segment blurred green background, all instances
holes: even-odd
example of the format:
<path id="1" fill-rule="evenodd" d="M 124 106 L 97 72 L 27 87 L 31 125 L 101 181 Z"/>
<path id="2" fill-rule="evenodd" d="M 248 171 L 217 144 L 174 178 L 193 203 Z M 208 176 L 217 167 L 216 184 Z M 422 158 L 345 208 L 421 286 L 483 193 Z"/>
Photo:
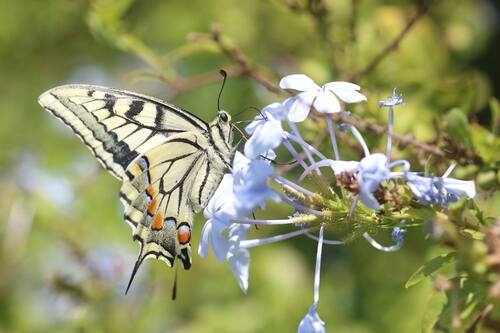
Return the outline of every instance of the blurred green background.
<path id="1" fill-rule="evenodd" d="M 127 297 L 123 294 L 139 249 L 125 223 L 118 198 L 119 182 L 104 171 L 74 134 L 41 109 L 36 101 L 39 93 L 63 83 L 101 84 L 137 91 L 169 100 L 209 121 L 216 115 L 216 98 L 220 83 L 218 78 L 196 83 L 196 78 L 238 65 L 212 42 L 200 40 L 195 33 L 208 33 L 214 23 L 218 23 L 227 46 L 238 47 L 268 80 L 276 84 L 282 75 L 304 72 L 320 83 L 345 78 L 363 67 L 400 32 L 419 7 L 416 1 L 349 0 L 325 1 L 325 16 L 308 13 L 307 1 L 293 0 L 229 1 L 169 1 L 153 0 L 133 1 L 1 0 L 0 21 L 0 267 L 0 332 L 293 332 L 312 303 L 312 284 L 316 246 L 310 239 L 297 239 L 252 250 L 249 294 L 243 296 L 226 263 L 217 263 L 212 255 L 202 261 L 196 254 L 202 216 L 197 217 L 193 243 L 193 269 L 179 272 L 178 300 L 170 301 L 173 273 L 164 263 L 151 260 L 143 264 Z M 377 109 L 376 102 L 390 94 L 394 86 L 404 93 L 407 104 L 396 113 L 396 133 L 412 133 L 418 140 L 442 144 L 437 132 L 447 130 L 480 158 L 482 163 L 462 162 L 456 177 L 477 180 L 479 204 L 489 216 L 499 216 L 497 115 L 500 90 L 500 62 L 499 3 L 493 0 L 433 1 L 428 12 L 412 27 L 401 43 L 370 72 L 356 80 L 370 101 L 356 110 L 358 117 L 385 125 L 385 115 Z M 426 237 L 427 229 L 410 230 L 404 247 L 398 253 L 381 253 L 360 240 L 343 247 L 325 247 L 319 313 L 331 332 L 367 333 L 374 332 L 418 332 L 435 298 L 429 281 L 405 290 L 404 283 L 424 261 L 443 250 Z M 252 107 L 260 108 L 280 98 L 245 75 L 229 78 L 221 105 L 239 120 L 254 118 Z M 416 156 L 409 146 L 395 154 L 411 159 L 413 168 L 422 170 L 427 156 Z M 256 213 L 258 217 L 283 217 L 287 210 L 271 204 L 269 211 Z M 385 139 L 368 134 L 369 146 L 382 150 Z M 276 234 L 279 230 L 261 228 L 252 232 L 253 238 Z M 174 83 L 184 79 L 195 78 L 195 84 L 177 90 Z M 433 161 L 436 174 L 446 169 L 446 164 Z M 454 131 L 465 119 L 466 132 Z M 389 241 L 389 236 L 380 234 L 381 241 Z"/>

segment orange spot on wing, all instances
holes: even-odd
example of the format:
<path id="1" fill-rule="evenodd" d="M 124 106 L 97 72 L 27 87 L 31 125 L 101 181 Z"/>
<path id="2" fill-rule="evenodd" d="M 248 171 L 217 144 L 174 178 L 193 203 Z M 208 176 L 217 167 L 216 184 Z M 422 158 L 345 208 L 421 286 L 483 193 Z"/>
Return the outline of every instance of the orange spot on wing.
<path id="1" fill-rule="evenodd" d="M 161 230 L 163 227 L 164 222 L 162 213 L 156 213 L 153 218 L 151 225 L 151 229 L 156 230 Z"/>
<path id="2" fill-rule="evenodd" d="M 153 215 L 155 213 L 157 206 L 157 200 L 155 197 L 149 204 L 147 208 L 147 213 L 151 215 Z"/>
<path id="3" fill-rule="evenodd" d="M 177 233 L 177 237 L 180 244 L 188 244 L 191 238 L 191 231 L 189 226 L 187 225 L 181 225 L 178 230 Z"/>
<path id="4" fill-rule="evenodd" d="M 149 197 L 154 197 L 154 188 L 152 186 L 148 186 L 146 190 L 147 195 L 151 196 Z"/>

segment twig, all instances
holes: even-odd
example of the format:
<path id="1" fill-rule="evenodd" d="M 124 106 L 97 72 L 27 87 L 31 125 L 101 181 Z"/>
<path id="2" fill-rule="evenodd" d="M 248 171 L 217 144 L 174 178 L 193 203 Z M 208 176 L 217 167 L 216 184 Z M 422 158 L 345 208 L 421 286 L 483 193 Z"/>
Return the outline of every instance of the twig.
<path id="1" fill-rule="evenodd" d="M 428 6 L 424 0 L 418 8 L 416 13 L 410 19 L 400 33 L 390 42 L 377 54 L 373 58 L 365 67 L 359 70 L 348 77 L 348 81 L 355 81 L 366 75 L 370 72 L 389 54 L 394 51 L 398 48 L 401 41 L 407 34 L 415 24 L 421 18 L 426 14 L 428 10 Z"/>
<path id="2" fill-rule="evenodd" d="M 475 333 L 480 323 L 483 321 L 485 322 L 485 326 L 490 328 L 494 328 L 497 332 L 499 328 L 498 322 L 492 321 L 488 321 L 489 324 L 493 323 L 495 324 L 491 327 L 490 327 L 486 325 L 486 320 L 484 319 L 489 319 L 488 316 L 493 309 L 494 308 L 493 304 L 488 304 L 479 314 L 475 321 L 473 323 L 465 332 L 468 333 Z"/>
<path id="3" fill-rule="evenodd" d="M 164 82 L 170 86 L 178 93 L 196 88 L 200 86 L 206 85 L 211 83 L 220 81 L 221 77 L 219 71 L 211 71 L 185 78 L 171 79 L 160 74 L 150 72 L 136 73 L 130 76 L 132 80 L 137 80 L 149 78 L 156 79 L 160 81 Z M 221 66 L 225 71 L 229 77 L 237 77 L 245 75 L 244 71 L 242 69 L 239 65 L 229 65 L 227 66 Z"/>
<path id="4" fill-rule="evenodd" d="M 220 27 L 217 25 L 213 25 L 210 34 L 190 34 L 190 40 L 205 40 L 207 39 L 213 41 L 225 55 L 232 59 L 240 66 L 241 74 L 249 77 L 263 86 L 269 91 L 278 95 L 286 95 L 286 92 L 282 90 L 279 86 L 270 81 L 263 75 L 258 67 L 251 65 L 244 53 L 239 48 L 229 45 L 223 38 Z"/>
<path id="5" fill-rule="evenodd" d="M 232 67 L 227 67 L 228 73 L 233 76 L 247 76 L 255 81 L 274 94 L 281 96 L 290 96 L 289 92 L 283 90 L 276 84 L 266 78 L 262 69 L 252 65 L 248 60 L 247 56 L 237 47 L 229 45 L 223 38 L 220 28 L 215 24 L 209 34 L 203 33 L 194 33 L 190 34 L 189 39 L 193 41 L 204 40 L 210 40 L 216 43 L 222 52 L 238 64 Z M 445 152 L 435 145 L 420 142 L 416 140 L 410 135 L 393 134 L 393 140 L 400 148 L 410 145 L 419 152 L 432 155 L 443 160 L 446 156 Z M 385 134 L 387 129 L 377 124 L 373 123 L 351 116 L 346 117 L 336 113 L 333 118 L 337 121 L 345 122 L 354 125 L 359 129 L 369 131 L 381 135 Z M 218 72 L 214 71 L 190 78 L 174 83 L 178 89 L 187 90 L 203 84 L 209 83 L 220 79 Z"/>

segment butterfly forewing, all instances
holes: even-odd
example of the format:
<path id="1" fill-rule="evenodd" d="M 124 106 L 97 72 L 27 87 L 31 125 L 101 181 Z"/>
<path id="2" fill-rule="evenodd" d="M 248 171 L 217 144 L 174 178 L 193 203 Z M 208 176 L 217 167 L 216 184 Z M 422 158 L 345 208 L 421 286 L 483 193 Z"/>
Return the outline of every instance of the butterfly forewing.
<path id="1" fill-rule="evenodd" d="M 190 245 L 193 214 L 200 211 L 207 203 L 228 167 L 232 154 L 229 117 L 225 112 L 210 124 L 181 109 L 154 98 L 118 89 L 87 85 L 68 85 L 52 89 L 39 96 L 39 103 L 73 130 L 91 150 L 104 167 L 123 182 L 120 192 L 120 198 L 124 206 L 124 219 L 132 227 L 134 240 L 140 242 L 141 248 L 129 285 L 143 260 L 152 257 L 163 260 L 171 267 L 178 257 L 186 269 L 191 266 Z"/>
<path id="2" fill-rule="evenodd" d="M 95 86 L 79 85 L 70 85 L 53 88 L 40 96 L 39 102 L 44 108 L 62 121 L 68 126 L 80 137 L 106 169 L 122 180 L 126 168 L 136 157 L 165 141 L 168 136 L 188 131 L 204 132 L 208 131 L 208 125 L 200 119 L 176 107 L 153 98 L 130 92 L 116 89 Z"/>

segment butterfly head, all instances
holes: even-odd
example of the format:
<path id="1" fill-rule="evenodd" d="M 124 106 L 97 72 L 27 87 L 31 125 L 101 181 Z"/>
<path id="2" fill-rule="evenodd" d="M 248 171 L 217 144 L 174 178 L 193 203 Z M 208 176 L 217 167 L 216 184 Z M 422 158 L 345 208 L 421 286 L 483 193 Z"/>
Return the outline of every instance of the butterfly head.
<path id="1" fill-rule="evenodd" d="M 231 117 L 228 112 L 220 110 L 222 111 L 218 111 L 217 118 L 211 123 L 211 127 L 217 129 L 214 136 L 219 138 L 224 141 L 230 146 L 232 142 L 232 130 Z"/>
<path id="2" fill-rule="evenodd" d="M 219 111 L 218 114 L 218 122 L 221 124 L 229 124 L 231 120 L 231 118 L 229 114 L 227 112 L 223 111 Z"/>

